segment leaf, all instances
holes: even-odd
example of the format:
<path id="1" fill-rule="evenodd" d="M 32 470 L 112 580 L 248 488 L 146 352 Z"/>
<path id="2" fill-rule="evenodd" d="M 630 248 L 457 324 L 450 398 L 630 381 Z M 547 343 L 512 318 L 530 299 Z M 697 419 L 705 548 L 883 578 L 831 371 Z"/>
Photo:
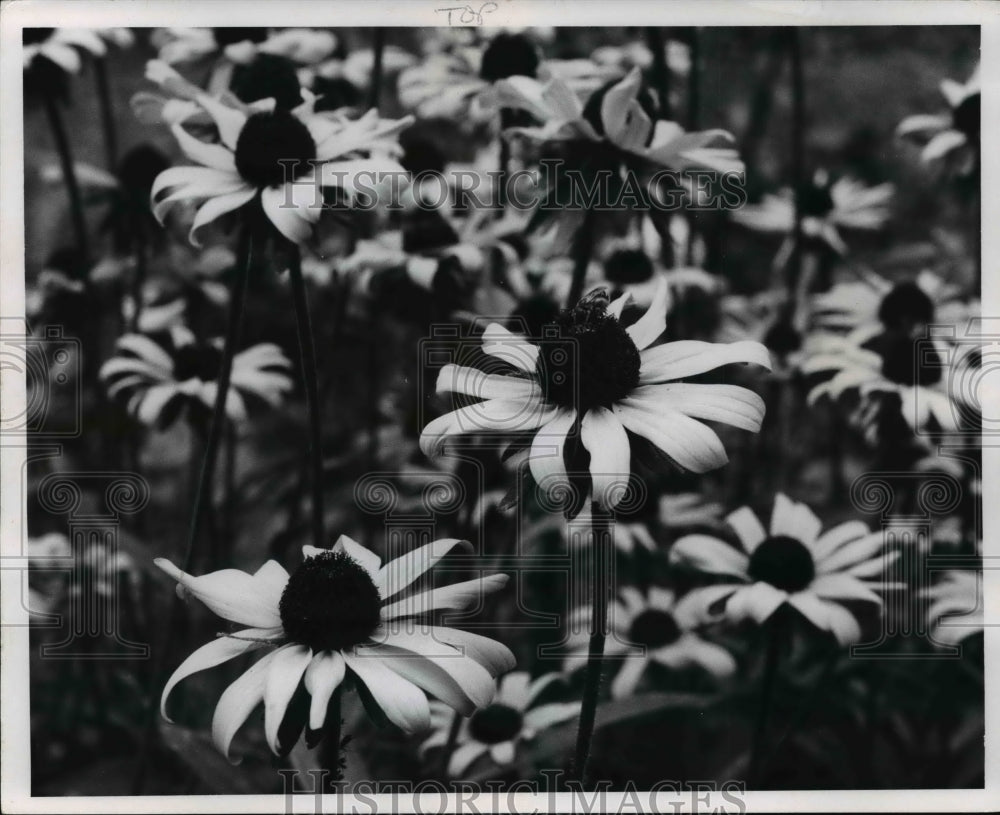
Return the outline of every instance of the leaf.
<path id="1" fill-rule="evenodd" d="M 188 728 L 161 722 L 160 727 L 161 736 L 166 746 L 177 754 L 211 792 L 219 794 L 271 794 L 277 791 L 279 777 L 270 765 L 247 757 L 241 765 L 232 765 L 216 748 L 208 736 Z"/>

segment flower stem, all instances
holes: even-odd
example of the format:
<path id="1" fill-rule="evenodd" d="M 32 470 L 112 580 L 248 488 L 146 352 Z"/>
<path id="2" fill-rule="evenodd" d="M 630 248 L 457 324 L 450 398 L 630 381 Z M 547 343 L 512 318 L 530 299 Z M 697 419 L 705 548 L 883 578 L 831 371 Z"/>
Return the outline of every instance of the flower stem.
<path id="1" fill-rule="evenodd" d="M 105 58 L 95 58 L 93 62 L 95 74 L 95 81 L 100 107 L 105 150 L 106 164 L 108 171 L 114 173 L 117 165 L 117 136 Z"/>
<path id="2" fill-rule="evenodd" d="M 564 308 L 572 308 L 581 299 L 595 241 L 594 228 L 594 216 L 592 210 L 585 210 L 583 219 L 575 235 L 571 253 L 574 261 L 573 275 L 570 290 Z"/>
<path id="3" fill-rule="evenodd" d="M 315 350 L 306 289 L 301 267 L 301 255 L 298 246 L 293 244 L 290 251 L 290 280 L 296 315 L 296 320 L 308 414 L 309 432 L 309 453 L 312 466 L 312 518 L 313 546 L 324 549 L 323 464 L 320 407 Z"/>
<path id="4" fill-rule="evenodd" d="M 779 610 L 771 619 L 765 631 L 767 646 L 761 682 L 761 698 L 754 730 L 747 780 L 748 789 L 757 789 L 761 779 L 762 760 L 764 756 L 764 743 L 769 715 L 773 705 L 781 640 L 778 621 Z"/>
<path id="5" fill-rule="evenodd" d="M 604 651 L 607 632 L 607 615 L 609 592 L 607 561 L 612 552 L 612 515 L 594 502 L 592 506 L 592 561 L 590 565 L 592 612 L 590 639 L 580 717 L 573 763 L 570 770 L 569 778 L 586 784 L 587 773 L 603 668 Z"/>
<path id="6" fill-rule="evenodd" d="M 803 274 L 803 268 L 805 263 L 802 231 L 803 213 L 800 199 L 805 181 L 804 153 L 805 121 L 805 87 L 800 32 L 793 26 L 788 29 L 788 44 L 792 81 L 791 154 L 793 185 L 795 192 L 794 234 L 793 257 L 788 270 L 788 285 L 790 293 L 794 293 Z"/>
<path id="7" fill-rule="evenodd" d="M 226 421 L 225 410 L 231 376 L 232 364 L 239 338 L 246 292 L 254 256 L 254 241 L 250 227 L 245 225 L 241 235 L 237 274 L 231 287 L 227 331 L 217 383 L 216 397 L 199 475 L 186 544 L 181 558 L 180 569 L 189 571 L 204 512 L 204 505 L 209 492 L 224 425 Z M 144 786 L 149 757 L 157 727 L 158 706 L 156 702 L 156 689 L 162 685 L 164 666 L 169 658 L 181 603 L 180 598 L 172 592 L 165 624 L 163 641 L 157 653 L 156 665 L 151 674 L 152 685 L 147 702 L 147 720 L 139 748 L 136 770 L 132 786 L 132 794 L 140 794 Z"/>
<path id="8" fill-rule="evenodd" d="M 377 109 L 379 106 L 383 75 L 385 36 L 385 29 L 377 26 L 373 31 L 373 58 L 369 102 L 369 109 Z"/>
<path id="9" fill-rule="evenodd" d="M 87 274 L 89 263 L 89 242 L 81 194 L 74 167 L 72 154 L 62 117 L 56 99 L 47 93 L 44 98 L 46 112 L 59 157 L 64 182 L 69 200 L 70 215 L 72 221 L 78 254 L 78 268 L 85 285 L 87 285 Z"/>
<path id="10" fill-rule="evenodd" d="M 663 28 L 653 26 L 646 29 L 648 45 L 652 53 L 653 63 L 652 73 L 659 98 L 659 119 L 670 119 L 670 100 L 669 96 L 670 74 L 666 51 L 666 45 Z"/>

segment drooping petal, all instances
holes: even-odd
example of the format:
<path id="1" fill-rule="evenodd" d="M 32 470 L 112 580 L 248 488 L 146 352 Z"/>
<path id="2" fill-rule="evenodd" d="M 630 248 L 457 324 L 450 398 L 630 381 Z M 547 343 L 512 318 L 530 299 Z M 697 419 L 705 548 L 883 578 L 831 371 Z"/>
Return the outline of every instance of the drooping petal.
<path id="1" fill-rule="evenodd" d="M 613 406 L 613 410 L 626 429 L 647 439 L 673 459 L 680 466 L 693 472 L 702 473 L 722 466 L 729 460 L 720 439 L 715 432 L 702 423 L 679 412 L 668 409 L 656 403 L 651 404 L 639 400 L 627 399 Z"/>
<path id="2" fill-rule="evenodd" d="M 753 432 L 760 430 L 765 411 L 765 403 L 755 392 L 741 386 L 721 384 L 679 383 L 666 383 L 651 385 L 641 385 L 630 394 L 630 398 L 659 402 L 692 418 L 719 422 Z"/>
<path id="3" fill-rule="evenodd" d="M 203 166 L 228 173 L 236 177 L 237 173 L 233 152 L 220 144 L 211 144 L 201 141 L 188 133 L 179 123 L 170 127 L 182 150 L 188 158 Z"/>
<path id="4" fill-rule="evenodd" d="M 197 101 L 211 116 L 218 128 L 222 143 L 231 150 L 235 151 L 239 135 L 246 123 L 247 117 L 245 113 L 220 102 L 207 95 L 202 94 L 198 97 Z"/>
<path id="5" fill-rule="evenodd" d="M 633 324 L 626 327 L 626 331 L 639 350 L 645 349 L 661 336 L 666 327 L 666 316 L 670 306 L 670 289 L 665 277 L 661 275 L 658 279 L 651 304 L 642 317 Z"/>
<path id="6" fill-rule="evenodd" d="M 237 632 L 231 636 L 220 636 L 197 649 L 185 659 L 169 678 L 161 694 L 160 709 L 162 717 L 168 721 L 172 721 L 166 711 L 166 704 L 170 693 L 179 682 L 195 673 L 215 667 L 238 656 L 265 647 L 267 640 L 279 641 L 284 632 L 279 628 L 269 629 L 247 629 Z"/>
<path id="7" fill-rule="evenodd" d="M 271 628 L 282 626 L 277 607 L 272 605 L 269 597 L 261 593 L 252 575 L 235 569 L 224 569 L 196 577 L 182 571 L 168 560 L 159 557 L 153 562 L 217 615 L 233 622 L 258 628 Z"/>
<path id="8" fill-rule="evenodd" d="M 630 474 L 630 445 L 624 428 L 612 411 L 602 407 L 590 409 L 583 417 L 581 423 L 581 442 L 591 455 L 589 467 L 592 484 L 592 499 L 605 509 L 613 510 L 626 495 Z"/>
<path id="9" fill-rule="evenodd" d="M 448 364 L 441 369 L 437 381 L 437 393 L 450 392 L 459 393 L 482 399 L 514 399 L 536 397 L 542 392 L 536 382 L 524 378 L 487 373 L 477 369 Z"/>
<path id="10" fill-rule="evenodd" d="M 444 443 L 449 437 L 466 433 L 501 432 L 516 433 L 539 428 L 553 417 L 554 410 L 539 398 L 524 399 L 493 399 L 467 406 L 445 414 L 431 421 L 421 433 L 420 446 L 425 455 L 432 458 L 439 454 Z"/>
<path id="11" fill-rule="evenodd" d="M 742 363 L 753 363 L 771 370 L 770 354 L 762 344 L 751 341 L 741 341 L 730 343 L 714 343 L 691 340 L 680 340 L 641 351 L 640 384 L 651 384 L 686 378 L 712 370 L 727 364 Z"/>
<path id="12" fill-rule="evenodd" d="M 494 677 L 511 670 L 516 666 L 516 660 L 511 650 L 504 644 L 482 635 L 450 627 L 428 625 L 422 629 L 438 641 L 455 648 L 480 664 Z"/>
<path id="13" fill-rule="evenodd" d="M 734 620 L 751 619 L 760 624 L 764 623 L 788 598 L 788 594 L 766 583 L 759 582 L 747 587 L 739 589 L 731 596 L 726 605 L 726 615 Z"/>
<path id="14" fill-rule="evenodd" d="M 256 190 L 249 187 L 239 191 L 217 196 L 208 200 L 198 209 L 192 223 L 188 237 L 193 246 L 201 247 L 201 243 L 196 236 L 197 230 L 210 223 L 222 215 L 237 209 L 251 200 L 256 194 Z"/>
<path id="15" fill-rule="evenodd" d="M 277 754 L 280 748 L 289 745 L 278 745 L 278 731 L 290 702 L 312 657 L 311 649 L 303 645 L 291 644 L 276 651 L 267 672 L 264 697 L 265 709 L 265 734 L 267 742 L 272 751 Z"/>
<path id="16" fill-rule="evenodd" d="M 570 488 L 564 460 L 564 449 L 568 433 L 576 421 L 576 411 L 559 409 L 554 415 L 535 435 L 532 442 L 528 460 L 532 476 L 541 489 L 548 491 L 558 491 Z"/>
<path id="17" fill-rule="evenodd" d="M 452 755 L 449 761 L 448 772 L 449 776 L 456 777 L 462 774 L 481 756 L 489 750 L 489 745 L 475 741 L 471 741 L 459 746 Z"/>
<path id="18" fill-rule="evenodd" d="M 621 666 L 611 685 L 611 694 L 614 699 L 622 698 L 632 695 L 648 663 L 648 657 L 639 655 L 638 651 L 627 654 L 622 661 Z"/>
<path id="19" fill-rule="evenodd" d="M 257 706 L 263 701 L 267 674 L 271 664 L 278 652 L 274 651 L 263 657 L 232 683 L 222 694 L 214 712 L 212 724 L 212 738 L 217 749 L 229 759 L 229 748 L 237 731 Z"/>
<path id="20" fill-rule="evenodd" d="M 452 584 L 412 595 L 382 608 L 382 619 L 387 622 L 402 617 L 425 614 L 435 610 L 459 610 L 468 608 L 486 595 L 502 589 L 508 581 L 509 576 L 504 574 L 495 574 L 484 577 Z"/>
<path id="21" fill-rule="evenodd" d="M 831 602 L 825 601 L 804 591 L 790 596 L 789 603 L 800 612 L 819 629 L 832 632 L 842 646 L 856 642 L 860 637 L 860 627 L 856 619 L 843 607 Z"/>
<path id="22" fill-rule="evenodd" d="M 310 695 L 309 729 L 315 731 L 323 728 L 330 699 L 343 680 L 346 668 L 346 664 L 341 653 L 332 650 L 315 654 L 305 672 L 304 681 L 305 688 Z"/>
<path id="23" fill-rule="evenodd" d="M 261 192 L 261 202 L 265 213 L 269 219 L 284 237 L 296 244 L 301 244 L 306 242 L 312 234 L 311 218 L 302 213 L 309 211 L 304 211 L 288 202 L 286 191 L 288 185 L 282 185 L 277 187 L 266 187 Z"/>
<path id="24" fill-rule="evenodd" d="M 486 328 L 482 336 L 483 344 L 483 352 L 504 361 L 525 373 L 533 373 L 536 369 L 539 350 L 537 346 L 521 335 L 513 333 L 497 323 L 491 323 Z"/>
<path id="25" fill-rule="evenodd" d="M 430 726 L 430 714 L 428 702 L 423 692 L 415 685 L 390 669 L 377 657 L 372 656 L 360 657 L 350 653 L 343 653 L 347 665 L 365 685 L 376 702 L 392 723 L 409 733 L 425 730 Z"/>
<path id="26" fill-rule="evenodd" d="M 728 575 L 744 579 L 746 578 L 749 561 L 746 555 L 733 547 L 716 538 L 701 534 L 685 535 L 675 542 L 670 551 L 670 559 L 672 563 L 684 565 L 705 573 Z"/>
<path id="27" fill-rule="evenodd" d="M 417 548 L 389 562 L 380 568 L 374 576 L 375 585 L 383 599 L 390 598 L 413 583 L 429 570 L 443 557 L 456 546 L 466 542 L 453 538 L 438 540 Z"/>

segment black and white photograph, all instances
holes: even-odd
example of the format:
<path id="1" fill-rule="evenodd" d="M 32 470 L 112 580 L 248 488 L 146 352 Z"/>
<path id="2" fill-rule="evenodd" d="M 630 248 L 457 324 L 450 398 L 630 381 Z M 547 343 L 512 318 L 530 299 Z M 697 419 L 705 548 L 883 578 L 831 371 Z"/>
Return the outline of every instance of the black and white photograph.
<path id="1" fill-rule="evenodd" d="M 1000 424 L 1000 306 L 998 205 L 981 194 L 996 177 L 1000 66 L 1000 8 L 978 3 L 395 2 L 12 2 L 2 3 L 0 391 L 3 811 L 522 812 L 986 811 L 1000 805 L 990 676 L 999 622 L 995 512 Z"/>

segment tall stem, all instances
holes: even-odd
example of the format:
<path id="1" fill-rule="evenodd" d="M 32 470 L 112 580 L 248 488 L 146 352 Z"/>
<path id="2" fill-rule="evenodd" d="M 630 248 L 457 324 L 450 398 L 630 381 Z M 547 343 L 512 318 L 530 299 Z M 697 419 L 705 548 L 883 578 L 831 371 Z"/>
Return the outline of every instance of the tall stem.
<path id="1" fill-rule="evenodd" d="M 573 763 L 569 775 L 570 779 L 586 783 L 603 667 L 604 651 L 607 632 L 607 614 L 609 595 L 609 579 L 607 561 L 612 552 L 612 538 L 613 517 L 595 501 L 592 505 L 592 561 L 590 565 L 592 612 L 589 646 L 578 730 Z"/>
<path id="2" fill-rule="evenodd" d="M 231 377 L 232 363 L 239 340 L 245 297 L 254 257 L 254 240 L 249 226 L 244 226 L 241 238 L 238 271 L 231 288 L 227 330 L 218 379 L 215 402 L 197 484 L 187 540 L 181 558 L 180 569 L 189 572 L 204 513 L 204 506 L 209 493 L 225 420 L 225 409 Z M 157 706 L 155 689 L 160 686 L 165 664 L 170 655 L 172 639 L 176 629 L 180 606 L 180 597 L 172 593 L 164 629 L 164 637 L 151 677 L 154 684 L 150 690 L 146 725 L 140 745 L 132 792 L 138 795 L 144 786 L 149 757 L 156 730 Z"/>
<path id="3" fill-rule="evenodd" d="M 574 238 L 572 249 L 572 256 L 574 263 L 573 275 L 570 289 L 565 307 L 570 309 L 581 299 L 595 241 L 594 230 L 594 216 L 592 210 L 585 210 L 583 219 Z"/>
<path id="4" fill-rule="evenodd" d="M 324 549 L 323 472 L 323 462 L 320 407 L 315 350 L 306 289 L 301 267 L 301 255 L 297 245 L 293 245 L 290 252 L 290 280 L 294 303 L 304 386 L 307 402 L 309 433 L 309 452 L 312 474 L 312 516 L 313 546 Z"/>
<path id="5" fill-rule="evenodd" d="M 794 293 L 803 273 L 804 259 L 804 250 L 802 244 L 802 226 L 803 216 L 801 202 L 802 191 L 805 181 L 804 153 L 805 123 L 805 92 L 801 40 L 801 36 L 797 28 L 790 27 L 788 33 L 788 42 L 792 81 L 792 116 L 791 151 L 793 188 L 796 192 L 795 199 L 793 259 L 789 266 L 788 288 L 790 293 Z"/>
<path id="6" fill-rule="evenodd" d="M 109 172 L 115 173 L 117 165 L 117 136 L 106 63 L 105 58 L 95 58 L 93 62 L 95 74 L 95 80 L 100 109 L 104 141 L 106 166 Z"/>
<path id="7" fill-rule="evenodd" d="M 369 109 L 375 109 L 379 107 L 383 73 L 385 37 L 385 29 L 377 26 L 373 31 L 373 61 L 369 99 Z"/>
<path id="8" fill-rule="evenodd" d="M 646 32 L 648 44 L 653 56 L 653 77 L 659 97 L 659 119 L 670 119 L 670 99 L 669 95 L 670 77 L 666 51 L 666 41 L 663 28 L 657 27 L 648 27 Z"/>
<path id="9" fill-rule="evenodd" d="M 73 226 L 79 263 L 78 267 L 85 283 L 89 262 L 89 242 L 81 194 L 74 167 L 72 154 L 62 118 L 56 99 L 51 94 L 45 94 L 44 101 L 46 112 L 59 157 L 62 173 L 69 201 L 70 214 Z"/>
<path id="10" fill-rule="evenodd" d="M 761 683 L 761 699 L 755 726 L 747 779 L 748 789 L 756 789 L 761 780 L 760 775 L 768 720 L 773 703 L 779 657 L 780 641 L 778 618 L 779 610 L 770 620 L 765 635 L 768 641 Z"/>

